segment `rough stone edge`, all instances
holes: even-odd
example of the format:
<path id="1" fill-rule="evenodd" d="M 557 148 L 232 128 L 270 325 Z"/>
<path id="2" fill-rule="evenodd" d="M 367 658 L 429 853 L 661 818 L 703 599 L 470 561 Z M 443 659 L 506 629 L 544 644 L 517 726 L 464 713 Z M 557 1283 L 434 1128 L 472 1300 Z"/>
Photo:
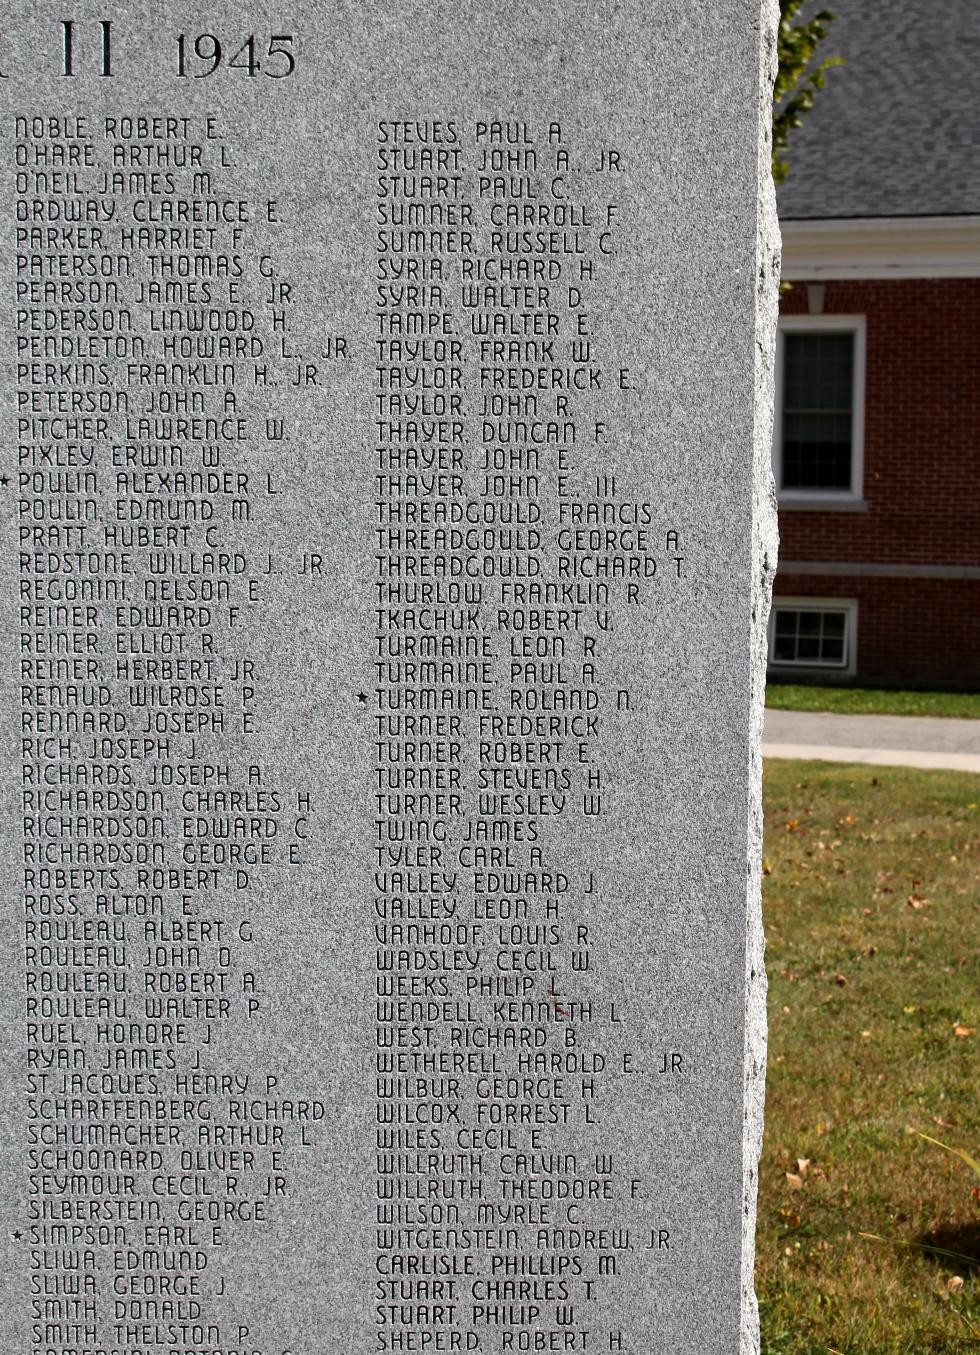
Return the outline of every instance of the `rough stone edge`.
<path id="1" fill-rule="evenodd" d="M 747 851 L 744 1046 L 743 1195 L 740 1355 L 758 1355 L 760 1344 L 758 1304 L 754 1284 L 758 1167 L 762 1144 L 767 1040 L 766 984 L 761 888 L 762 848 L 762 748 L 767 648 L 767 628 L 778 547 L 776 498 L 771 466 L 775 354 L 781 243 L 771 169 L 772 90 L 777 67 L 778 0 L 760 0 L 758 189 L 756 256 L 755 367 L 754 373 L 749 746 L 749 792 Z"/>

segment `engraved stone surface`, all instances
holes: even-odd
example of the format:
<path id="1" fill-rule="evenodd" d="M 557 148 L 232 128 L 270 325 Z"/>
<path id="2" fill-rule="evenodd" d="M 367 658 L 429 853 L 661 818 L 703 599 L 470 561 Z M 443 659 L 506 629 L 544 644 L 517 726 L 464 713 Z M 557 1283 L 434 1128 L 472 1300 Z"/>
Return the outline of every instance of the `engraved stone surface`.
<path id="1" fill-rule="evenodd" d="M 365 1355 L 369 1352 L 632 1352 L 636 1355 L 746 1355 L 758 1347 L 752 1264 L 765 1040 L 759 876 L 763 640 L 776 541 L 768 459 L 778 239 L 767 163 L 776 7 L 767 0 L 474 3 L 173 6 L 111 3 L 74 17 L 46 1 L 9 7 L 0 30 L 0 262 L 4 275 L 0 497 L 3 879 L 0 1087 L 0 1350 L 7 1355 Z"/>

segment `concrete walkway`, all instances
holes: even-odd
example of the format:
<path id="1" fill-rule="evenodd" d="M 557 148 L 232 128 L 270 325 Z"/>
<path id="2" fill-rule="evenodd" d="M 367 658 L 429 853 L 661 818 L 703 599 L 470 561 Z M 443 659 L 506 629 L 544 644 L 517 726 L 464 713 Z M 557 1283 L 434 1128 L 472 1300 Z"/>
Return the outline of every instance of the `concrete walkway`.
<path id="1" fill-rule="evenodd" d="M 980 773 L 980 720 L 890 716 L 843 715 L 766 709 L 763 752 L 766 757 L 804 759 L 943 769 Z"/>

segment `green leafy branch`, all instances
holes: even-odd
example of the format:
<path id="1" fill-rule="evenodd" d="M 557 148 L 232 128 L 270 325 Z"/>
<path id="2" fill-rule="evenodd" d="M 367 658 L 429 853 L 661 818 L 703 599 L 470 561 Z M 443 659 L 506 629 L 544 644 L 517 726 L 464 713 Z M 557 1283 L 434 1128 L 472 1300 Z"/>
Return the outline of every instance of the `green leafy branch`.
<path id="1" fill-rule="evenodd" d="M 841 56 L 829 56 L 813 65 L 814 56 L 836 16 L 823 8 L 807 20 L 799 20 L 799 13 L 806 0 L 780 0 L 780 20 L 778 36 L 778 67 L 774 91 L 772 168 L 774 180 L 778 183 L 786 180 L 790 167 L 786 155 L 791 131 L 802 125 L 802 118 L 812 108 L 816 94 L 825 85 L 826 71 L 843 63 Z"/>

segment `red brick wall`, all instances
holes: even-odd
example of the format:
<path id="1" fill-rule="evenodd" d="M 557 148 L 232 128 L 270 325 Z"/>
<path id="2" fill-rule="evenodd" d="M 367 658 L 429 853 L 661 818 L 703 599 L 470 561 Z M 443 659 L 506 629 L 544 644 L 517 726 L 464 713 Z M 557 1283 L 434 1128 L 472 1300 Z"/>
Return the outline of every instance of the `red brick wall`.
<path id="1" fill-rule="evenodd" d="M 892 578 L 792 575 L 777 573 L 775 596 L 857 599 L 857 682 L 869 685 L 980 689 L 980 580 L 896 579 Z M 789 670 L 779 670 L 779 676 L 792 680 Z"/>
<path id="2" fill-rule="evenodd" d="M 785 561 L 980 566 L 980 279 L 827 282 L 823 314 L 856 314 L 866 316 L 866 358 L 863 495 L 867 512 L 780 510 L 780 558 Z M 980 580 L 891 579 L 804 576 L 791 578 L 781 571 L 776 584 L 777 594 L 858 597 L 858 680 L 980 687 Z M 806 284 L 796 282 L 780 303 L 784 314 L 808 313 Z"/>

